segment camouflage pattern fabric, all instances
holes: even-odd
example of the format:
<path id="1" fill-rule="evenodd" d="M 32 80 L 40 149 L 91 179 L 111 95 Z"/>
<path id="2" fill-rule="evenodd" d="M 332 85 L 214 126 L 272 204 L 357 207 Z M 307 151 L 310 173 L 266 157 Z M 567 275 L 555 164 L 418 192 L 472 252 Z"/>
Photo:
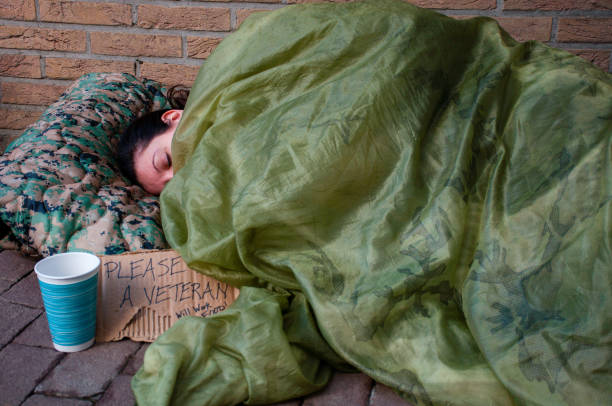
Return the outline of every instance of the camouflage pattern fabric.
<path id="1" fill-rule="evenodd" d="M 80 78 L 63 93 L 22 136 L 10 144 L 0 159 L 0 218 L 10 229 L 10 233 L 3 241 L 3 247 L 19 248 L 24 254 L 45 256 L 74 249 L 87 250 L 97 254 L 112 254 L 131 250 L 161 248 L 167 247 L 161 227 L 158 197 L 151 196 L 138 186 L 132 185 L 121 175 L 116 159 L 115 149 L 119 136 L 133 119 L 146 112 L 168 106 L 160 84 L 150 80 L 137 78 L 128 74 L 89 74 Z"/>

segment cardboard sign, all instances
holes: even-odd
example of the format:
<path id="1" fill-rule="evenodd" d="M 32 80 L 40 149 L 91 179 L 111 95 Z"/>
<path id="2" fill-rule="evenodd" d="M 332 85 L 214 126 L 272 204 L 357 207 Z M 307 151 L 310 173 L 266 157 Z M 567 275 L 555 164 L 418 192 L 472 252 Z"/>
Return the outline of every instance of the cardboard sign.
<path id="1" fill-rule="evenodd" d="M 102 256 L 99 274 L 96 341 L 102 342 L 119 340 L 126 337 L 138 341 L 153 341 L 181 317 L 190 315 L 206 317 L 224 310 L 235 300 L 239 293 L 239 289 L 189 269 L 177 252 L 172 250 L 156 250 Z"/>

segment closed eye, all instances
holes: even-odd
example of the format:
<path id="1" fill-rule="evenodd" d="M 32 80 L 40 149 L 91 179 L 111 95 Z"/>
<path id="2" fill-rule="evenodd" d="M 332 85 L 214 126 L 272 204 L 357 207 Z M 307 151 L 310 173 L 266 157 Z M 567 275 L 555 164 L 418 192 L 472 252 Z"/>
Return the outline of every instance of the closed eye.
<path id="1" fill-rule="evenodd" d="M 166 152 L 165 154 L 166 158 L 167 168 L 171 168 L 172 166 L 172 159 L 170 155 Z"/>

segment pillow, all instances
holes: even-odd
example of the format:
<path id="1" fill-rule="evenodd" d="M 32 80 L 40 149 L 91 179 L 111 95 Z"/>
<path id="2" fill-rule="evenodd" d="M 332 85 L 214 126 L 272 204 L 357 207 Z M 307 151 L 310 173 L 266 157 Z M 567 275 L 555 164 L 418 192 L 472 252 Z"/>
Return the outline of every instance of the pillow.
<path id="1" fill-rule="evenodd" d="M 137 78 L 128 74 L 89 74 L 80 78 L 63 93 L 22 136 L 10 144 L 0 159 L 0 218 L 10 230 L 9 236 L 3 239 L 5 248 L 10 241 L 25 254 L 45 256 L 74 249 L 85 250 L 98 254 L 111 254 L 142 249 L 168 248 L 161 227 L 159 203 L 157 197 L 149 195 L 137 185 L 130 185 L 120 172 L 116 156 L 116 146 L 120 135 L 135 118 L 149 111 L 169 107 L 160 84 L 150 80 Z"/>

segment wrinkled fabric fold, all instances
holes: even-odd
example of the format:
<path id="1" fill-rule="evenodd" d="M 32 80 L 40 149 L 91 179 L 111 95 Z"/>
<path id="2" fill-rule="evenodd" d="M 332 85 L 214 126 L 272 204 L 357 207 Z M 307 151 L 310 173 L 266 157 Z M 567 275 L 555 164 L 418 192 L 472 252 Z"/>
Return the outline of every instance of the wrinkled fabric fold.
<path id="1" fill-rule="evenodd" d="M 297 334 L 286 327 L 274 339 L 248 343 L 249 337 L 237 335 L 209 342 L 203 339 L 221 329 L 214 320 L 189 321 L 199 327 L 176 326 L 148 350 L 180 369 L 189 368 L 189 386 L 163 383 L 183 404 L 203 404 L 199 393 L 209 393 L 206 404 L 265 403 L 307 393 L 325 380 L 308 379 L 318 385 L 295 384 L 293 378 L 304 374 L 291 359 L 281 362 L 270 354 L 287 347 L 288 335 L 302 337 L 300 353 L 314 365 L 323 356 L 330 365 L 342 360 L 401 393 L 407 399 L 418 405 L 608 404 L 612 402 L 612 79 L 584 60 L 536 42 L 517 43 L 488 18 L 457 20 L 398 1 L 293 6 L 251 17 L 219 45 L 199 74 L 172 145 L 176 175 L 161 195 L 163 225 L 167 240 L 192 268 L 232 284 L 272 295 L 302 296 L 313 320 Z M 193 349 L 231 345 L 235 359 L 252 359 L 249 368 L 235 361 L 211 382 L 201 380 L 217 362 L 214 356 L 180 358 L 173 346 L 189 339 Z M 148 359 L 133 383 L 137 398 L 162 381 L 173 367 Z M 258 323 L 282 326 L 283 311 L 261 313 L 248 300 L 232 306 L 238 326 L 256 316 Z M 229 387 L 243 388 L 233 397 L 213 397 L 212 392 L 225 394 Z M 283 370 L 284 379 L 264 368 Z"/>
<path id="2" fill-rule="evenodd" d="M 245 287 L 237 300 L 227 311 L 207 318 L 187 317 L 180 319 L 172 328 L 172 333 L 160 336 L 152 347 L 145 354 L 144 367 L 139 370 L 133 384 L 137 402 L 144 405 L 165 404 L 231 405 L 243 402 L 247 404 L 257 404 L 281 401 L 320 389 L 327 383 L 332 371 L 331 365 L 349 370 L 348 366 L 334 354 L 317 332 L 308 304 L 300 293 L 295 297 L 262 289 Z"/>

